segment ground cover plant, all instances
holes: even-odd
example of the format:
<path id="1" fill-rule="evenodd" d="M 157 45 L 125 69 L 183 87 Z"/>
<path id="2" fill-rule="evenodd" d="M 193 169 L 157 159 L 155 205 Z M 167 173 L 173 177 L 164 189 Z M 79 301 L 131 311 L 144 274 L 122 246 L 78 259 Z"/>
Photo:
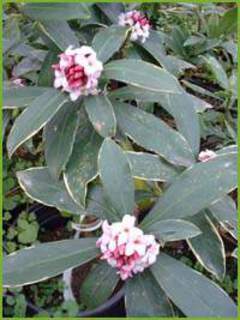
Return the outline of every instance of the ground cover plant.
<path id="1" fill-rule="evenodd" d="M 5 313 L 9 316 L 26 314 L 27 299 L 39 305 L 38 313 L 52 316 L 77 315 L 80 310 L 94 310 L 121 292 L 124 297 L 125 308 L 127 316 L 201 316 L 224 317 L 237 316 L 236 295 L 237 217 L 236 211 L 237 163 L 236 129 L 237 81 L 236 35 L 237 10 L 235 5 L 207 4 L 131 4 L 36 3 L 32 4 L 6 4 L 4 10 L 4 101 L 3 106 L 4 126 L 5 178 L 4 220 L 6 224 L 4 236 L 5 250 L 4 263 Z M 56 207 L 59 217 L 64 220 L 60 233 L 54 233 L 54 226 L 42 232 L 40 220 L 43 212 L 32 214 L 24 203 L 28 201 L 44 205 L 50 214 Z M 72 276 L 73 297 L 68 302 L 60 274 Z M 13 209 L 21 203 L 23 207 L 12 225 Z M 51 309 L 56 293 L 59 304 Z M 44 292 L 43 300 L 38 292 Z"/>

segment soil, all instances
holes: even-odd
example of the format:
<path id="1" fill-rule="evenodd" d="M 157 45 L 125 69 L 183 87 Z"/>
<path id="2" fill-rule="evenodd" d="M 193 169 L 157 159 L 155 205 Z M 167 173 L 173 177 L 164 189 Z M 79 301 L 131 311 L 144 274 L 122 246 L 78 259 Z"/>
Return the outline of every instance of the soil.
<path id="1" fill-rule="evenodd" d="M 83 282 L 89 273 L 93 264 L 93 262 L 92 262 L 79 267 L 75 268 L 72 273 L 72 282 L 71 280 L 72 289 L 74 296 L 76 300 L 80 305 L 81 303 L 81 291 L 80 289 Z"/>

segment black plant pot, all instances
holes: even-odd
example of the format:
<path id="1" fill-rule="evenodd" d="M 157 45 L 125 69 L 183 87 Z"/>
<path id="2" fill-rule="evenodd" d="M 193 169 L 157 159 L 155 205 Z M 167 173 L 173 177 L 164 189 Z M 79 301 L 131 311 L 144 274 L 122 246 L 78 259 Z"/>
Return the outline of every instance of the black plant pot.
<path id="1" fill-rule="evenodd" d="M 124 294 L 123 289 L 119 291 L 106 302 L 97 308 L 93 310 L 83 311 L 79 312 L 78 316 L 81 317 L 126 317 L 126 312 L 124 302 Z M 27 316 L 31 317 L 39 313 L 44 310 L 34 305 L 30 302 L 27 302 Z"/>
<path id="2" fill-rule="evenodd" d="M 124 292 L 122 288 L 107 301 L 103 304 L 94 310 L 84 311 L 79 312 L 79 317 L 126 317 L 126 312 L 124 302 Z M 44 205 L 34 204 L 27 210 L 30 212 L 35 212 L 37 220 L 40 226 L 47 230 L 53 230 L 62 226 L 66 225 L 69 220 L 68 218 L 65 218 L 60 215 L 58 210 L 54 208 L 45 206 Z M 44 310 L 36 306 L 29 301 L 27 304 L 27 316 L 31 317 Z M 23 205 L 20 207 L 15 209 L 12 213 L 13 218 L 12 225 L 16 224 L 17 218 L 21 211 L 25 209 Z"/>
<path id="3" fill-rule="evenodd" d="M 124 302 L 124 293 L 123 289 L 121 289 L 106 302 L 94 310 L 80 312 L 79 315 L 81 317 L 124 317 L 126 316 L 126 312 Z"/>

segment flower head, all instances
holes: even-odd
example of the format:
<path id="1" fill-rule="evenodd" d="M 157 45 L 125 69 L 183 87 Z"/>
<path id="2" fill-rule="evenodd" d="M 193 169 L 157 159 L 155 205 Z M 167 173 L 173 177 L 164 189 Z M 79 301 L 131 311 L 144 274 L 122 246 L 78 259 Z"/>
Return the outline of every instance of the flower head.
<path id="1" fill-rule="evenodd" d="M 206 149 L 205 151 L 201 151 L 198 157 L 199 161 L 204 162 L 206 162 L 216 157 L 217 155 L 214 151 Z"/>
<path id="2" fill-rule="evenodd" d="M 153 235 L 145 235 L 142 230 L 135 226 L 135 217 L 129 215 L 125 215 L 121 222 L 116 222 L 111 225 L 105 220 L 102 225 L 103 235 L 97 240 L 97 247 L 99 247 L 102 253 L 101 259 L 105 260 L 113 267 L 117 269 L 122 280 L 125 280 L 130 277 L 139 272 L 141 272 L 155 262 L 158 254 L 160 246 L 156 241 Z"/>
<path id="3" fill-rule="evenodd" d="M 80 47 L 75 49 L 71 46 L 69 46 L 64 53 L 60 54 L 59 57 L 60 58 L 59 63 L 52 66 L 54 70 L 55 75 L 54 86 L 56 88 L 62 88 L 62 91 L 69 92 L 71 101 L 77 100 L 80 96 L 85 95 L 96 95 L 98 92 L 97 88 L 98 84 L 98 79 L 100 76 L 103 69 L 102 63 L 97 59 L 95 51 L 91 47 L 85 46 Z"/>
<path id="4" fill-rule="evenodd" d="M 25 80 L 21 78 L 12 78 L 11 80 L 12 84 L 18 87 L 25 87 Z"/>
<path id="5" fill-rule="evenodd" d="M 149 36 L 150 24 L 148 19 L 140 12 L 136 10 L 135 10 L 125 13 L 121 13 L 119 16 L 119 22 L 118 20 L 119 25 L 124 26 L 130 26 L 132 30 L 131 36 L 130 40 L 135 41 L 140 37 L 143 44 Z"/>

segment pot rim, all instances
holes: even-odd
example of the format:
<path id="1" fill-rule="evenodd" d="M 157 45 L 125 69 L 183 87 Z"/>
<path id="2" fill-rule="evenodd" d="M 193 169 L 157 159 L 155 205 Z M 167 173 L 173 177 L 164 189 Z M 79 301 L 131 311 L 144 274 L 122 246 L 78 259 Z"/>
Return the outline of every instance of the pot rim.
<path id="1" fill-rule="evenodd" d="M 104 303 L 98 307 L 96 309 L 79 312 L 79 316 L 85 317 L 92 316 L 96 316 L 100 314 L 106 310 L 112 307 L 118 303 L 124 296 L 124 288 L 121 288 L 120 290 Z"/>

